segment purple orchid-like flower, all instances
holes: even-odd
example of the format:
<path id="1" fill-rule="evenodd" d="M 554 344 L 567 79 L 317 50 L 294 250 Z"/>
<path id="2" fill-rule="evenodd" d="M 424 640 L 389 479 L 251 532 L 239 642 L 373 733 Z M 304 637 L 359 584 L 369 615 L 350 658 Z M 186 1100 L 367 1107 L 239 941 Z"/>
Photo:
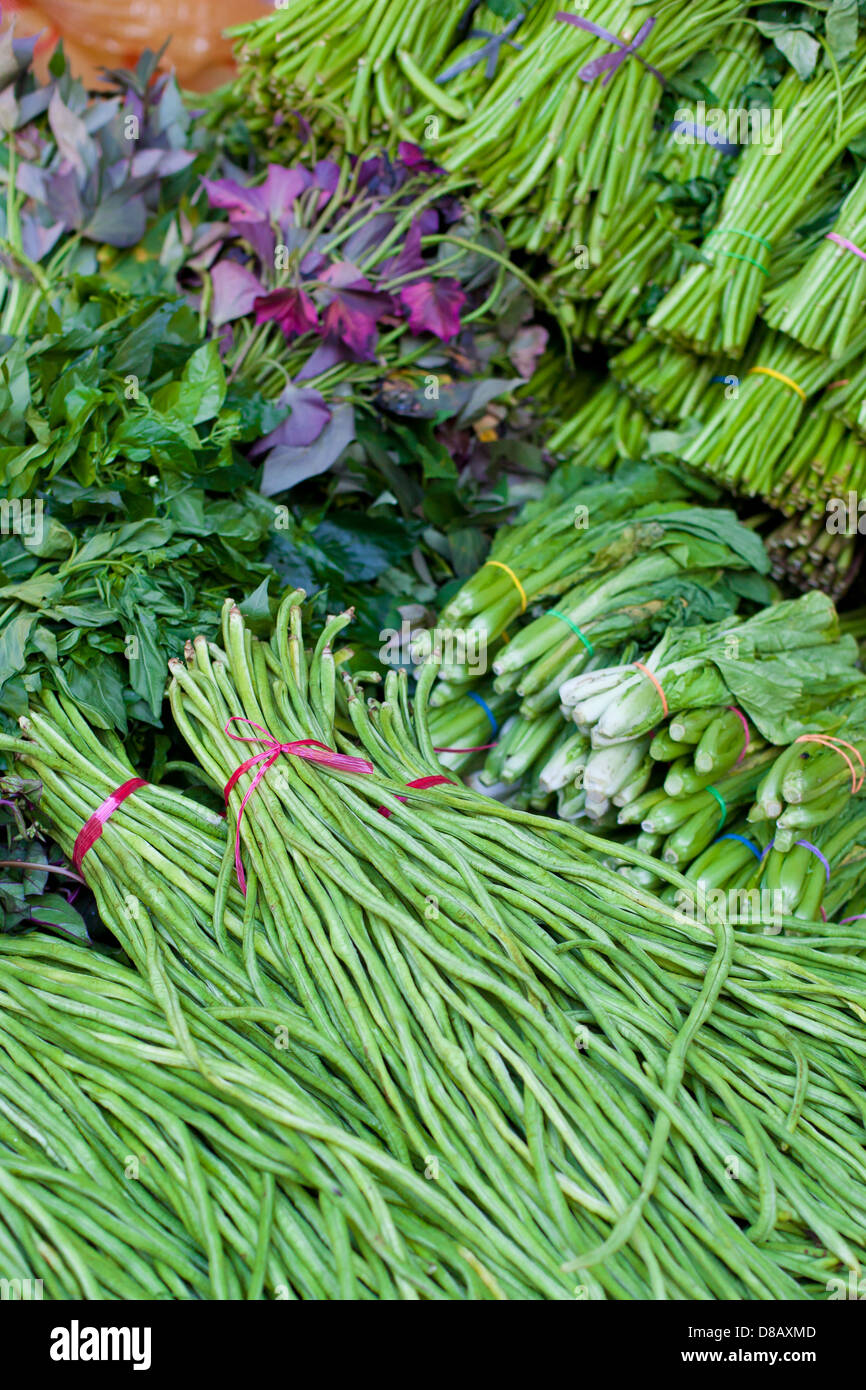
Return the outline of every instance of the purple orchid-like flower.
<path id="1" fill-rule="evenodd" d="M 386 314 L 393 312 L 394 302 L 389 294 L 375 291 L 370 281 L 360 273 L 357 267 L 348 262 L 337 262 L 322 272 L 320 279 L 327 287 L 322 296 L 326 303 L 323 318 L 323 328 L 326 335 L 333 335 L 359 356 L 368 360 L 373 357 L 372 346 L 376 339 L 378 321 Z"/>
<path id="2" fill-rule="evenodd" d="M 457 335 L 460 329 L 460 311 L 466 300 L 466 295 L 458 281 L 448 276 L 434 279 L 420 281 L 401 287 L 398 292 L 398 297 L 408 312 L 409 329 L 414 333 L 430 332 L 443 341 L 448 341 Z"/>
<path id="3" fill-rule="evenodd" d="M 260 324 L 270 321 L 276 322 L 288 340 L 319 329 L 318 313 L 314 301 L 299 287 L 277 289 L 254 300 L 255 322 Z"/>

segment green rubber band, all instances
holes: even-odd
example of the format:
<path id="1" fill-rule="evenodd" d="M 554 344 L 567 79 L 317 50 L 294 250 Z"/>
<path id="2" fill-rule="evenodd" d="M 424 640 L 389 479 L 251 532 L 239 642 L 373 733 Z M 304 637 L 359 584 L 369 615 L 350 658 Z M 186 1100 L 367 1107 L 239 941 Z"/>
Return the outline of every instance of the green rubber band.
<path id="1" fill-rule="evenodd" d="M 707 239 L 714 235 L 720 234 L 728 232 L 732 234 L 740 235 L 757 241 L 769 251 L 772 251 L 772 244 L 764 238 L 760 236 L 741 229 L 733 228 L 715 228 L 708 234 Z"/>
<path id="2" fill-rule="evenodd" d="M 736 259 L 751 264 L 766 275 L 769 275 L 769 270 L 753 258 L 737 253 L 730 252 L 722 250 L 718 254 L 726 257 Z"/>
<path id="3" fill-rule="evenodd" d="M 576 624 L 564 614 L 557 610 L 548 610 L 548 616 L 553 616 L 558 618 L 565 622 L 579 638 L 586 648 L 590 656 L 594 655 L 594 650 L 592 644 L 587 639 Z"/>
<path id="4" fill-rule="evenodd" d="M 726 804 L 723 798 L 716 788 L 712 786 L 708 786 L 704 789 L 709 792 L 718 802 L 722 812 L 721 820 L 717 830 L 721 830 L 726 822 L 727 814 L 727 809 Z"/>

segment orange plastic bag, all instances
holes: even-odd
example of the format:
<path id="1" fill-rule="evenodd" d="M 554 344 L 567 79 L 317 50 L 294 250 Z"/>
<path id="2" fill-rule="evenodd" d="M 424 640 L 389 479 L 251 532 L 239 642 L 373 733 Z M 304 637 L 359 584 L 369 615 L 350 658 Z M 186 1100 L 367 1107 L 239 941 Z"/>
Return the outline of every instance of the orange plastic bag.
<path id="1" fill-rule="evenodd" d="M 99 67 L 133 66 L 144 49 L 158 50 L 168 37 L 172 36 L 162 64 L 175 69 L 180 85 L 203 91 L 228 80 L 233 72 L 232 43 L 222 36 L 226 28 L 256 19 L 270 10 L 266 0 L 73 0 L 36 0 L 36 4 L 11 5 L 5 0 L 4 17 L 18 10 L 17 35 L 22 36 L 44 29 L 48 31 L 40 48 L 43 59 L 53 48 L 58 38 L 62 38 L 75 74 L 90 84 L 97 79 Z"/>

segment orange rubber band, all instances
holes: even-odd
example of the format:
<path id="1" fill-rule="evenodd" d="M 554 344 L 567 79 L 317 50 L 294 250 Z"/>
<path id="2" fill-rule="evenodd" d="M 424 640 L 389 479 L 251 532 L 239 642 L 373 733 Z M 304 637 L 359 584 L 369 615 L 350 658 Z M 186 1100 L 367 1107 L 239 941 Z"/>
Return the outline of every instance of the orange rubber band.
<path id="1" fill-rule="evenodd" d="M 527 607 L 527 597 L 523 585 L 512 569 L 506 564 L 497 560 L 487 560 L 486 565 L 499 567 L 510 577 L 520 593 L 522 604 L 521 612 L 525 612 Z"/>
<path id="2" fill-rule="evenodd" d="M 852 776 L 852 794 L 858 793 L 862 788 L 866 779 L 866 764 L 858 749 L 852 744 L 828 735 L 808 734 L 798 737 L 794 742 L 815 742 L 836 751 L 846 761 Z M 858 775 L 855 765 L 847 753 L 842 750 L 846 748 L 853 752 L 860 764 L 862 770 L 858 779 Z"/>
<path id="3" fill-rule="evenodd" d="M 646 675 L 655 687 L 662 701 L 663 711 L 664 716 L 667 717 L 669 710 L 668 703 L 664 692 L 659 682 L 653 674 L 643 663 L 633 661 L 632 665 Z"/>

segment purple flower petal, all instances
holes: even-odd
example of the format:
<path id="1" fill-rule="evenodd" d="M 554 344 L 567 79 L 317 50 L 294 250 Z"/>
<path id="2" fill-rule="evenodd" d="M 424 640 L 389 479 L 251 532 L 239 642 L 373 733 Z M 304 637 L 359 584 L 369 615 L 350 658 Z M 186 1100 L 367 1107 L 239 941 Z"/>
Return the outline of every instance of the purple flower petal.
<path id="1" fill-rule="evenodd" d="M 276 321 L 287 340 L 319 328 L 316 306 L 307 294 L 297 287 L 276 290 L 255 300 L 253 305 L 257 324 L 269 321 Z"/>
<path id="2" fill-rule="evenodd" d="M 211 273 L 213 292 L 211 311 L 211 322 L 218 327 L 252 312 L 255 301 L 263 296 L 264 288 L 256 276 L 246 267 L 228 259 L 224 259 L 215 265 Z"/>
<path id="3" fill-rule="evenodd" d="M 409 326 L 412 333 L 431 332 L 443 341 L 447 341 L 456 336 L 460 328 L 460 310 L 466 300 L 466 296 L 458 281 L 448 276 L 431 280 L 425 280 L 402 287 L 398 292 L 398 297 L 408 311 Z"/>

